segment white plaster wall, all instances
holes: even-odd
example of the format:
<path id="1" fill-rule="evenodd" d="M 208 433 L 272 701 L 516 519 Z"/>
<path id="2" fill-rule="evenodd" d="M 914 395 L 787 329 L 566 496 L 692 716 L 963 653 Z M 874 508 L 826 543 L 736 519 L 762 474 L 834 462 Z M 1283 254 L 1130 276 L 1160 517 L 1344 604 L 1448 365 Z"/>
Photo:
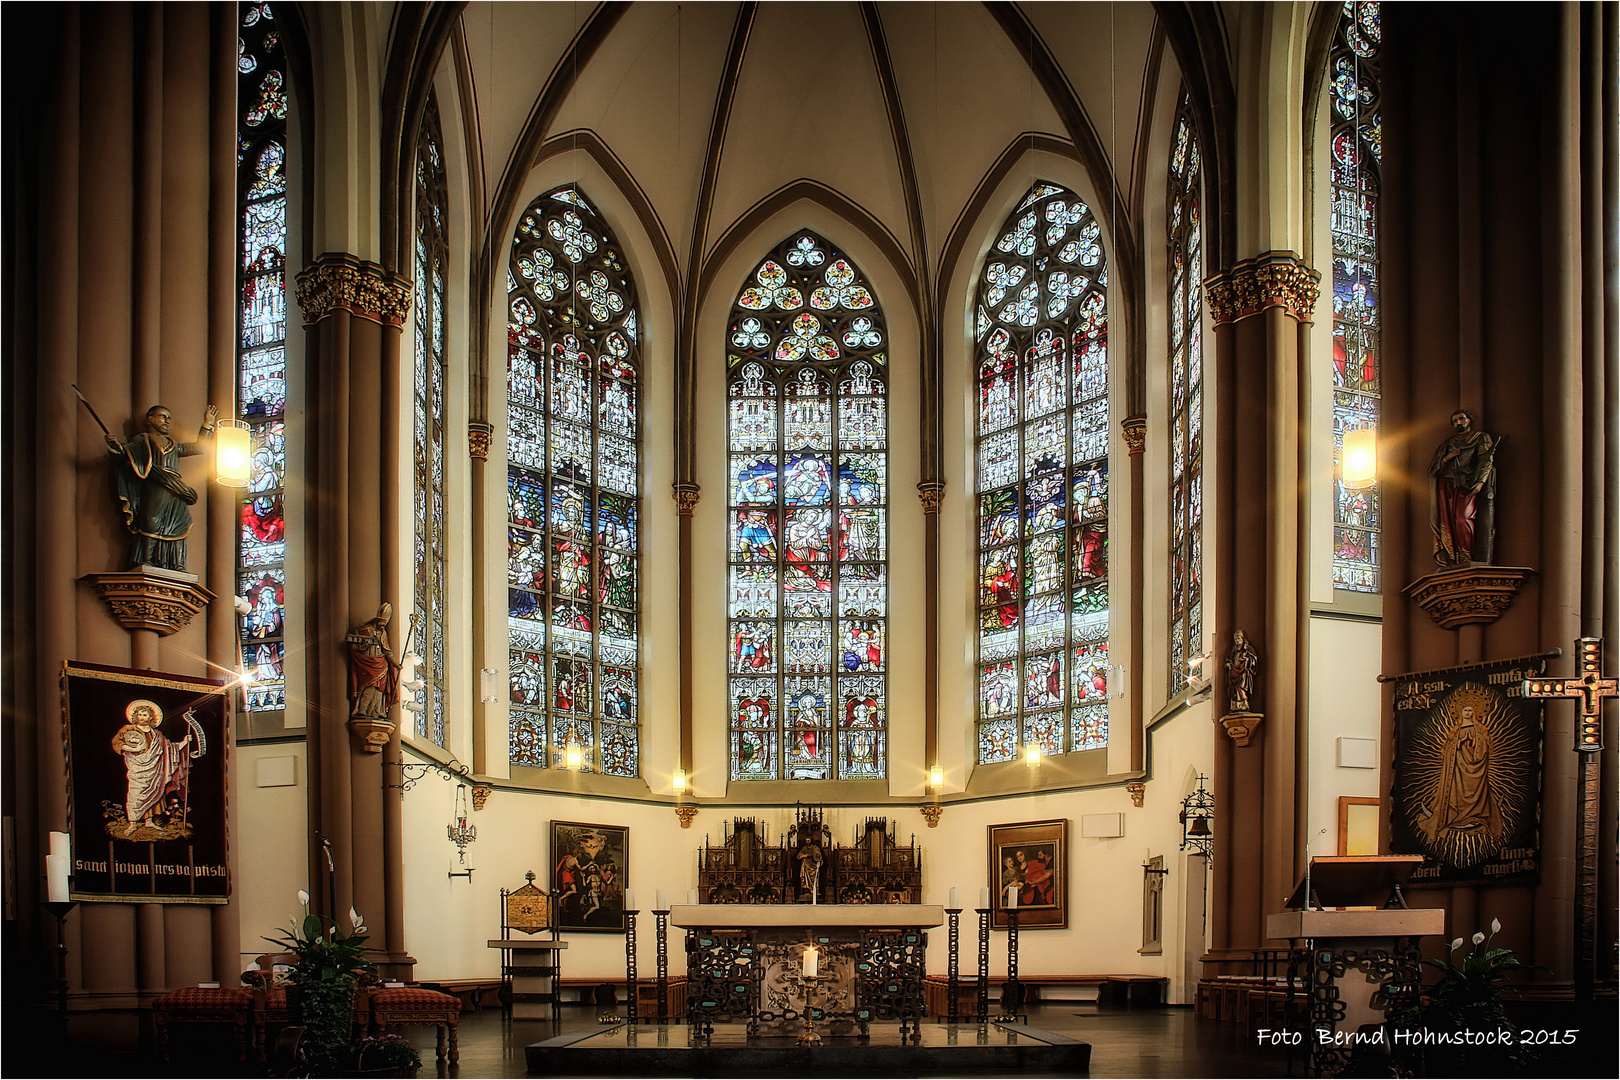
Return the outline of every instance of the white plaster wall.
<path id="1" fill-rule="evenodd" d="M 289 916 L 302 913 L 295 896 L 299 889 L 308 890 L 307 835 L 307 749 L 302 741 L 249 744 L 237 748 L 233 762 L 237 772 L 238 803 L 231 808 L 237 877 L 233 885 L 233 901 L 240 910 L 240 946 L 244 965 L 273 947 L 262 939 L 287 927 Z M 294 786 L 258 787 L 259 762 L 264 759 L 294 757 Z"/>
<path id="2" fill-rule="evenodd" d="M 1312 855 L 1333 855 L 1338 851 L 1338 800 L 1340 796 L 1379 797 L 1379 769 L 1344 768 L 1337 766 L 1337 740 L 1342 737 L 1378 740 L 1380 735 L 1380 693 L 1377 678 L 1380 672 L 1382 626 L 1376 622 L 1316 617 L 1310 620 L 1308 659 L 1308 765 L 1305 827 Z M 1380 761 L 1390 750 L 1380 747 Z"/>

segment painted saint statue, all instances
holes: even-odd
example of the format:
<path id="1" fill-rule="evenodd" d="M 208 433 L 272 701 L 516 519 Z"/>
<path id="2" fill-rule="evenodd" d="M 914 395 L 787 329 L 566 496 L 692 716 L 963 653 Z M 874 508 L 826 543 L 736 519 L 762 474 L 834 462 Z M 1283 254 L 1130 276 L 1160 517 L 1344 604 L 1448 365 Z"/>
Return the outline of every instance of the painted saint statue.
<path id="1" fill-rule="evenodd" d="M 197 491 L 181 479 L 177 459 L 203 453 L 214 434 L 219 409 L 211 405 L 207 408 L 198 441 L 180 443 L 170 436 L 171 416 L 169 408 L 154 404 L 145 415 L 145 430 L 125 444 L 109 433 L 106 437 L 108 452 L 115 456 L 116 497 L 125 527 L 132 536 L 126 570 L 148 565 L 167 570 L 185 571 L 187 558 L 186 543 L 192 524 L 191 507 L 197 500 Z"/>
<path id="2" fill-rule="evenodd" d="M 1491 564 L 1493 552 L 1496 474 L 1493 461 L 1500 441 L 1482 431 L 1473 430 L 1474 418 L 1468 410 L 1459 409 L 1449 418 L 1454 432 L 1437 447 L 1429 468 L 1431 503 L 1431 525 L 1434 537 L 1434 558 L 1442 568 Z"/>

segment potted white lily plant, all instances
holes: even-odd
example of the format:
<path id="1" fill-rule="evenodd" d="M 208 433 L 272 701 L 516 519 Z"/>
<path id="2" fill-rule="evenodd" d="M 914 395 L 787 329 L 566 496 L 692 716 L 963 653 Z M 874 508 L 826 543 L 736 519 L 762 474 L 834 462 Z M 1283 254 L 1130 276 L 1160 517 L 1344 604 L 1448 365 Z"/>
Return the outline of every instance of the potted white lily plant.
<path id="1" fill-rule="evenodd" d="M 350 1064 L 355 995 L 362 979 L 374 973 L 374 965 L 363 956 L 367 934 L 363 918 L 351 907 L 349 914 L 350 929 L 346 934 L 334 920 L 308 911 L 309 895 L 300 889 L 297 895 L 305 913 L 302 919 L 293 916 L 290 929 L 266 940 L 297 957 L 289 976 L 289 1008 L 293 1023 L 304 1027 L 309 1064 L 313 1069 L 329 1072 Z"/>

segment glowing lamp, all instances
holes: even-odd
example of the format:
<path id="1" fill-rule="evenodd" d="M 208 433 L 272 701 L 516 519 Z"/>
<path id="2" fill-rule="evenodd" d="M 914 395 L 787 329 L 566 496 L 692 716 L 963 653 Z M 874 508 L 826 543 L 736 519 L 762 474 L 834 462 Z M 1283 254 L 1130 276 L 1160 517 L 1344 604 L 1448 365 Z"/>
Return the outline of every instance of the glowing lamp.
<path id="1" fill-rule="evenodd" d="M 930 787 L 936 790 L 942 788 L 944 780 L 944 773 L 942 767 L 938 765 L 935 765 L 930 768 L 928 782 Z"/>
<path id="2" fill-rule="evenodd" d="M 1376 444 L 1376 432 L 1370 427 L 1345 431 L 1343 438 L 1340 478 L 1345 487 L 1358 490 L 1368 488 L 1376 482 L 1377 459 Z"/>
<path id="3" fill-rule="evenodd" d="M 582 747 L 575 743 L 570 743 L 565 749 L 565 767 L 570 770 L 581 771 L 584 766 L 584 756 Z"/>
<path id="4" fill-rule="evenodd" d="M 680 795 L 685 793 L 687 786 L 686 770 L 682 769 L 675 769 L 673 773 L 673 790 L 675 794 Z"/>
<path id="5" fill-rule="evenodd" d="M 1027 747 L 1025 751 L 1025 765 L 1031 768 L 1035 768 L 1041 766 L 1041 752 L 1039 744 L 1032 742 Z"/>
<path id="6" fill-rule="evenodd" d="M 250 430 L 244 420 L 219 420 L 215 433 L 217 482 L 224 486 L 235 488 L 243 488 L 249 485 L 252 455 Z"/>

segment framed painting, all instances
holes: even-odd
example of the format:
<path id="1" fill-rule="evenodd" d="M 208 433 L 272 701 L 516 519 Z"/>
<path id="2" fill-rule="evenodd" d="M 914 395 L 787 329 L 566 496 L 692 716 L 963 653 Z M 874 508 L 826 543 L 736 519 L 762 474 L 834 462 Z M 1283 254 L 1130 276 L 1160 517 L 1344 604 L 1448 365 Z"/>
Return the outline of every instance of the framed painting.
<path id="1" fill-rule="evenodd" d="M 62 672 L 62 727 L 67 770 L 69 828 L 72 850 L 72 900 L 223 905 L 230 897 L 227 802 L 232 696 L 230 684 L 187 676 L 66 662 Z"/>
<path id="2" fill-rule="evenodd" d="M 551 842 L 552 874 L 552 895 L 557 927 L 561 930 L 609 932 L 623 932 L 626 927 L 623 900 L 624 891 L 628 884 L 628 827 L 553 821 Z"/>
<path id="3" fill-rule="evenodd" d="M 1365 856 L 1378 855 L 1381 799 L 1375 798 L 1340 796 L 1338 800 L 1339 808 L 1339 823 L 1338 856 Z"/>
<path id="4" fill-rule="evenodd" d="M 1067 853 L 1068 820 L 1059 819 L 988 826 L 989 882 L 993 928 L 1006 929 L 1010 890 L 1016 892 L 1020 930 L 1062 929 L 1068 926 Z"/>

